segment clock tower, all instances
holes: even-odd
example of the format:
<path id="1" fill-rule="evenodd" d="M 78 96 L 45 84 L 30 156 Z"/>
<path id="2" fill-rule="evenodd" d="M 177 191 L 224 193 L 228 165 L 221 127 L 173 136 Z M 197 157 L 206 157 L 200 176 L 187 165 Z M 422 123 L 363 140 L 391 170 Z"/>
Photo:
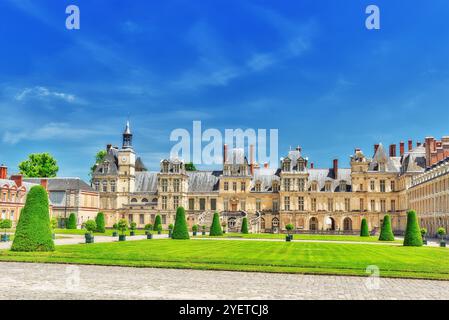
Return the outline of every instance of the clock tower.
<path id="1" fill-rule="evenodd" d="M 133 149 L 132 144 L 132 138 L 133 136 L 131 132 L 130 127 L 129 121 L 127 121 L 125 129 L 123 135 L 123 143 L 122 148 L 118 152 L 118 171 L 119 176 L 118 179 L 117 190 L 119 194 L 118 199 L 118 205 L 121 206 L 128 203 L 128 195 L 135 191 L 135 173 L 136 155 Z"/>

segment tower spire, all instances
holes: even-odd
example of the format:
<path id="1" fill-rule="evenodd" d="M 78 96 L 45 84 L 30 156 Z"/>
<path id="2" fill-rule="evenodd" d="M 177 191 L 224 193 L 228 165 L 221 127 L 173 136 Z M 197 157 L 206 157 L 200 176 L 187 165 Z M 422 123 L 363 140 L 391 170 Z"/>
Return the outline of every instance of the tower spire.
<path id="1" fill-rule="evenodd" d="M 131 121 L 127 120 L 125 129 L 123 135 L 123 149 L 130 148 L 132 148 L 132 138 L 133 136 L 130 129 L 130 122 Z"/>

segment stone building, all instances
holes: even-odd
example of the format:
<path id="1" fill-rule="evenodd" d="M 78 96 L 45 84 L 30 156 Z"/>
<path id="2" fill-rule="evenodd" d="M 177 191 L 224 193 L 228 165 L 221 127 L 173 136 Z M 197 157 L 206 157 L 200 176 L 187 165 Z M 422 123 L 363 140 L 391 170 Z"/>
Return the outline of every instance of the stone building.
<path id="1" fill-rule="evenodd" d="M 427 168 L 424 173 L 418 175 L 413 178 L 411 187 L 408 191 L 410 204 L 410 208 L 415 210 L 418 214 L 421 227 L 427 228 L 429 236 L 435 236 L 438 228 L 443 227 L 449 234 L 449 137 L 445 137 L 440 141 L 435 141 L 435 138 L 430 137 L 426 139 Z"/>
<path id="2" fill-rule="evenodd" d="M 290 151 L 280 161 L 279 168 L 273 168 L 255 163 L 251 145 L 248 160 L 243 149 L 229 149 L 225 144 L 222 170 L 212 171 L 187 171 L 181 159 L 162 159 L 159 172 L 148 172 L 141 159 L 137 157 L 132 145 L 133 136 L 127 122 L 121 148 L 106 146 L 107 155 L 102 163 L 97 164 L 92 180 L 93 188 L 100 193 L 100 208 L 106 215 L 108 227 L 121 218 L 136 222 L 139 228 L 154 222 L 155 215 L 160 214 L 165 227 L 174 222 L 176 207 L 183 206 L 186 210 L 189 226 L 194 224 L 209 225 L 214 211 L 219 212 L 229 231 L 239 231 L 243 216 L 248 218 L 252 232 L 283 232 L 287 224 L 292 224 L 297 232 L 325 232 L 358 233 L 362 218 L 368 219 L 369 228 L 375 231 L 379 229 L 385 214 L 391 214 L 393 229 L 399 234 L 406 228 L 406 211 L 411 208 L 409 201 L 410 190 L 417 176 L 425 172 L 429 156 L 439 160 L 442 151 L 431 152 L 421 143 L 414 144 L 409 140 L 407 152 L 403 141 L 399 145 L 399 154 L 396 145 L 390 145 L 388 150 L 381 144 L 375 144 L 372 157 L 368 157 L 358 148 L 351 157 L 349 168 L 341 168 L 337 159 L 333 160 L 331 168 L 316 168 L 303 153 L 300 147 Z M 435 148 L 439 150 L 444 147 L 435 142 Z"/>

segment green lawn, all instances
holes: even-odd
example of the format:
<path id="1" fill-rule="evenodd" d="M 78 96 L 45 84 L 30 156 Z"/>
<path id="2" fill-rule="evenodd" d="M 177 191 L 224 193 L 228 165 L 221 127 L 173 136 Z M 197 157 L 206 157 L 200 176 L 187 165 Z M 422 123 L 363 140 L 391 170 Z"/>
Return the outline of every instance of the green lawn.
<path id="1" fill-rule="evenodd" d="M 379 266 L 381 276 L 435 279 L 449 279 L 449 250 L 445 248 L 423 247 L 382 246 L 367 244 L 314 243 L 298 242 L 294 243 L 258 241 L 189 241 L 162 239 L 164 240 L 149 240 L 80 245 L 58 246 L 54 253 L 16 253 L 4 250 L 0 252 L 0 261 L 11 261 L 88 264 L 143 267 L 181 268 L 221 270 L 299 273 L 367 276 L 365 269 L 370 265 Z"/>
<path id="2" fill-rule="evenodd" d="M 368 242 L 391 243 L 402 243 L 401 239 L 390 242 L 379 241 L 377 236 L 364 237 L 349 235 L 331 235 L 309 234 L 294 234 L 294 240 L 310 240 L 333 241 L 337 241 L 360 242 Z M 284 234 L 270 234 L 266 233 L 262 234 L 251 234 L 231 233 L 227 233 L 222 236 L 228 238 L 237 238 L 260 239 L 285 239 L 286 235 Z M 198 237 L 203 237 L 203 236 L 199 235 Z M 204 236 L 205 238 L 209 236 Z"/>

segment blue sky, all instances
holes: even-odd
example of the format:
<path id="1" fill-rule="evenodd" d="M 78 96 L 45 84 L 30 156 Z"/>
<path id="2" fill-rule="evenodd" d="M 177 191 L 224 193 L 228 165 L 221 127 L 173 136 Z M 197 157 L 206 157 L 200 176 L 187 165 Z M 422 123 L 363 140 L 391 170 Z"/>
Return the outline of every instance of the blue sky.
<path id="1" fill-rule="evenodd" d="M 337 156 L 345 167 L 355 147 L 360 147 L 370 156 L 375 142 L 382 142 L 386 145 L 409 139 L 422 141 L 427 134 L 439 137 L 449 133 L 449 29 L 447 25 L 449 2 L 445 0 L 421 1 L 381 0 L 361 1 L 356 0 L 236 1 L 60 0 L 1 0 L 0 5 L 0 162 L 7 164 L 12 172 L 17 171 L 17 164 L 32 152 L 50 152 L 58 159 L 61 176 L 78 176 L 86 178 L 95 153 L 109 143 L 119 145 L 126 118 L 130 115 L 136 150 L 150 169 L 157 169 L 161 158 L 166 157 L 174 143 L 169 141 L 170 132 L 177 128 L 192 129 L 192 120 L 201 120 L 204 128 L 269 128 L 279 129 L 280 156 L 296 145 L 302 146 L 305 155 L 319 167 L 329 167 Z M 381 10 L 381 31 L 368 31 L 365 27 L 365 9 L 368 4 L 377 4 Z M 81 31 L 70 31 L 65 28 L 65 7 L 70 4 L 79 5 L 81 12 Z"/>

